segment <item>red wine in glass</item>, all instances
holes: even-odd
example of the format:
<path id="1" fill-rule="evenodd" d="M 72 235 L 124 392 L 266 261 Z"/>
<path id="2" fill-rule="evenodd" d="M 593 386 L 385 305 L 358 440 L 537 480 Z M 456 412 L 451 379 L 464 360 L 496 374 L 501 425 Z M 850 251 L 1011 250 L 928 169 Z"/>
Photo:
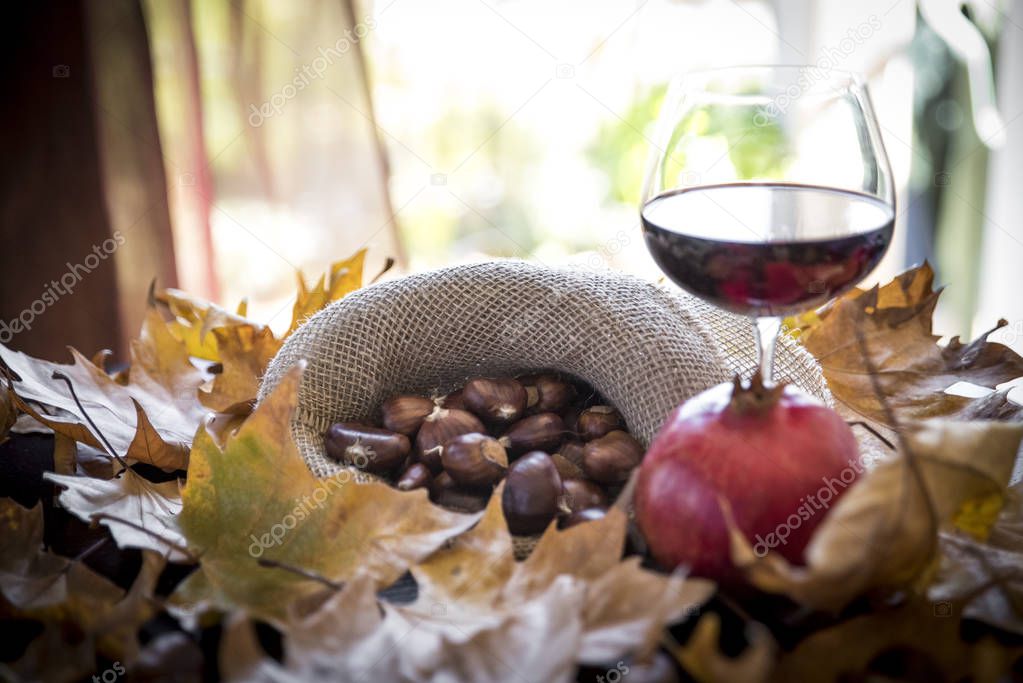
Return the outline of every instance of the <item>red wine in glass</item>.
<path id="1" fill-rule="evenodd" d="M 788 183 L 754 183 L 746 182 L 677 189 L 655 196 L 644 204 L 641 214 L 647 247 L 662 271 L 678 285 L 711 303 L 732 312 L 759 317 L 775 317 L 791 315 L 817 307 L 854 286 L 876 266 L 886 251 L 893 234 L 894 214 L 890 204 L 874 196 L 853 191 Z"/>

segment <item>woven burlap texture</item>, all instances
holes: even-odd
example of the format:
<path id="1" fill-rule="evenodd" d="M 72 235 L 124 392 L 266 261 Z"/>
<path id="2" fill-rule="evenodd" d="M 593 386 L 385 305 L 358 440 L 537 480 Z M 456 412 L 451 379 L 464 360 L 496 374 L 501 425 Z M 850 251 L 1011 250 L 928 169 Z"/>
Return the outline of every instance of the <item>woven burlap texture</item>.
<path id="1" fill-rule="evenodd" d="M 612 271 L 585 269 L 556 269 L 519 261 L 501 261 L 445 268 L 366 287 L 325 308 L 302 325 L 286 342 L 269 366 L 258 395 L 261 401 L 300 358 L 307 362 L 291 427 L 297 446 L 313 473 L 320 477 L 335 476 L 343 467 L 323 455 L 323 432 L 337 421 L 375 421 L 380 403 L 396 393 L 430 394 L 447 392 L 475 376 L 508 376 L 546 368 L 570 374 L 589 383 L 622 413 L 632 433 L 646 446 L 671 408 L 695 394 L 738 373 L 749 377 L 755 366 L 755 348 L 750 320 L 720 311 L 687 294 Z M 783 337 L 776 356 L 776 375 L 829 402 L 830 398 L 816 361 L 800 347 Z"/>

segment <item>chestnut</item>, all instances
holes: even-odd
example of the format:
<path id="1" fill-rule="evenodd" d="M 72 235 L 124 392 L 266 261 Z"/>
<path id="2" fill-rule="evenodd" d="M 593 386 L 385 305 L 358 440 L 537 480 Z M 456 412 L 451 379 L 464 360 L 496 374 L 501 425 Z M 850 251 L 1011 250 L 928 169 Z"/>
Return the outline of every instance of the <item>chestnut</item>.
<path id="1" fill-rule="evenodd" d="M 386 429 L 403 434 L 410 437 L 415 435 L 425 418 L 433 412 L 435 405 L 433 401 L 425 397 L 408 395 L 401 395 L 390 398 L 381 405 L 382 423 Z"/>
<path id="2" fill-rule="evenodd" d="M 473 432 L 480 433 L 485 431 L 484 425 L 471 413 L 461 410 L 436 407 L 431 414 L 424 419 L 416 438 L 416 451 L 420 461 L 427 465 L 435 473 L 439 473 L 442 469 L 441 456 L 445 444 L 456 436 Z"/>
<path id="3" fill-rule="evenodd" d="M 467 410 L 464 399 L 463 389 L 459 389 L 449 393 L 437 401 L 442 408 L 450 409 Z"/>
<path id="4" fill-rule="evenodd" d="M 603 489 L 592 481 L 579 478 L 563 479 L 562 507 L 572 513 L 578 512 L 585 509 L 596 507 L 605 507 L 608 503 L 608 499 Z"/>
<path id="5" fill-rule="evenodd" d="M 538 451 L 533 451 L 516 460 L 509 468 L 502 495 L 502 507 L 510 533 L 517 535 L 530 535 L 541 533 L 555 517 L 558 511 L 558 504 L 562 489 L 562 482 L 553 462 L 548 454 Z"/>
<path id="6" fill-rule="evenodd" d="M 519 382 L 524 386 L 527 397 L 526 407 L 531 413 L 546 412 L 560 412 L 566 408 L 575 396 L 575 390 L 574 386 L 552 374 L 535 374 L 519 377 Z"/>
<path id="7" fill-rule="evenodd" d="M 477 492 L 467 491 L 459 486 L 445 471 L 433 478 L 429 488 L 429 496 L 431 501 L 438 505 L 469 512 L 477 512 L 483 510 L 486 506 L 489 495 L 481 495 Z"/>
<path id="8" fill-rule="evenodd" d="M 503 446 L 493 437 L 477 433 L 462 434 L 447 442 L 441 453 L 441 460 L 444 471 L 457 483 L 467 487 L 485 488 L 497 483 L 504 474 L 508 466 L 507 454 Z"/>
<path id="9" fill-rule="evenodd" d="M 580 478 L 585 475 L 580 465 L 577 465 L 563 456 L 559 453 L 555 453 L 550 456 L 563 480 L 573 478 Z"/>
<path id="10" fill-rule="evenodd" d="M 576 424 L 576 431 L 584 441 L 590 441 L 599 438 L 612 431 L 623 429 L 623 423 L 618 412 L 610 406 L 598 405 L 586 409 L 579 414 Z"/>
<path id="11" fill-rule="evenodd" d="M 641 463 L 644 451 L 640 443 L 625 431 L 615 430 L 586 444 L 583 454 L 583 469 L 588 477 L 598 482 L 606 484 L 618 484 L 626 482 L 632 469 Z"/>
<path id="12" fill-rule="evenodd" d="M 566 529 L 588 521 L 593 521 L 603 519 L 606 514 L 606 508 L 600 507 L 592 507 L 574 512 L 559 519 L 559 528 Z"/>
<path id="13" fill-rule="evenodd" d="M 331 458 L 373 474 L 381 474 L 393 470 L 402 463 L 411 450 L 411 444 L 405 435 L 355 422 L 344 422 L 332 425 L 326 432 L 324 439 L 326 453 Z"/>
<path id="14" fill-rule="evenodd" d="M 534 415 L 523 419 L 511 426 L 498 441 L 513 455 L 517 455 L 533 450 L 551 451 L 556 449 L 564 435 L 564 427 L 562 419 L 555 413 L 548 412 Z"/>
<path id="15" fill-rule="evenodd" d="M 583 442 L 573 441 L 567 441 L 559 447 L 558 453 L 567 460 L 579 467 L 582 467 L 582 462 L 584 446 Z"/>
<path id="16" fill-rule="evenodd" d="M 428 467 L 421 463 L 415 462 L 410 465 L 404 471 L 397 480 L 395 485 L 399 490 L 406 491 L 429 487 L 432 481 L 432 475 Z"/>
<path id="17" fill-rule="evenodd" d="M 491 424 L 506 425 L 520 418 L 525 411 L 527 398 L 525 389 L 517 380 L 508 378 L 495 379 L 477 378 L 469 381 L 463 389 L 463 399 L 467 408 L 486 422 Z"/>

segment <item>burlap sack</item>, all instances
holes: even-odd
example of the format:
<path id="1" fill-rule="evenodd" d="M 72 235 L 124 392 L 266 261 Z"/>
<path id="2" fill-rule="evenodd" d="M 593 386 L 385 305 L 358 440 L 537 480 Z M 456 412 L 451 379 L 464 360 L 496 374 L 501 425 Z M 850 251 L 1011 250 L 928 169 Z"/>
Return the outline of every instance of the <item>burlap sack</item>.
<path id="1" fill-rule="evenodd" d="M 739 374 L 749 377 L 755 366 L 755 349 L 750 320 L 717 310 L 691 296 L 611 271 L 553 269 L 525 262 L 504 261 L 445 268 L 367 287 L 345 297 L 309 319 L 287 341 L 270 364 L 260 390 L 260 400 L 269 393 L 292 365 L 302 358 L 309 362 L 301 383 L 292 430 L 299 449 L 314 474 L 324 478 L 338 473 L 342 467 L 323 455 L 323 433 L 334 421 L 376 420 L 380 403 L 396 393 L 428 394 L 447 391 L 476 376 L 507 376 L 547 368 L 584 379 L 621 411 L 631 431 L 645 446 L 673 407 L 701 390 Z M 830 402 L 830 398 L 816 362 L 800 347 L 782 338 L 776 357 L 776 375 Z"/>

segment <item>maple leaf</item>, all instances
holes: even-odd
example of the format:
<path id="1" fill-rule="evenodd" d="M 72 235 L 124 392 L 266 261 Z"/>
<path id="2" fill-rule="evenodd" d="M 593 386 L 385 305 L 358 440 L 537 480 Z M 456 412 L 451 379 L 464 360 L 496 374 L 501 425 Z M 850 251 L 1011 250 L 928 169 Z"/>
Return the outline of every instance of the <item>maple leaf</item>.
<path id="1" fill-rule="evenodd" d="M 297 274 L 299 288 L 293 308 L 292 321 L 284 337 L 290 335 L 307 319 L 330 303 L 342 298 L 349 293 L 362 287 L 363 272 L 366 249 L 361 249 L 349 258 L 332 264 L 327 274 L 319 279 L 312 289 L 308 288 L 301 273 Z"/>
<path id="2" fill-rule="evenodd" d="M 194 357 L 212 361 L 221 361 L 221 353 L 217 338 L 209 335 L 213 330 L 245 327 L 255 332 L 267 329 L 264 325 L 246 317 L 248 303 L 243 300 L 234 314 L 216 304 L 191 295 L 178 289 L 169 288 L 153 292 L 151 299 L 166 307 L 173 318 L 167 323 L 171 333 L 185 344 L 189 354 Z"/>
<path id="3" fill-rule="evenodd" d="M 451 538 L 471 526 L 479 516 L 453 513 L 431 505 L 424 490 L 401 492 L 381 483 L 356 479 L 347 472 L 327 480 L 315 479 L 292 442 L 289 423 L 304 365 L 299 364 L 220 447 L 204 427 L 198 433 L 193 444 L 179 523 L 190 546 L 200 558 L 200 568 L 180 585 L 172 598 L 178 613 L 209 607 L 243 607 L 269 620 L 280 619 L 289 603 L 322 587 L 315 581 L 285 570 L 261 566 L 260 560 L 276 562 L 338 581 L 366 572 L 377 585 L 387 585 L 399 577 L 410 564 L 425 557 Z"/>
<path id="4" fill-rule="evenodd" d="M 792 566 L 776 552 L 758 555 L 734 524 L 730 531 L 733 559 L 754 585 L 768 592 L 784 593 L 798 601 L 816 608 L 837 610 L 868 589 L 891 589 L 907 586 L 918 580 L 938 555 L 938 531 L 953 528 L 953 522 L 967 503 L 1005 492 L 1023 434 L 1023 425 L 981 421 L 969 422 L 935 419 L 905 427 L 905 438 L 908 450 L 881 462 L 861 476 L 829 510 L 826 504 L 819 514 L 827 514 L 814 533 L 805 551 L 806 567 Z M 823 482 L 817 500 L 822 501 L 829 482 Z"/>
<path id="5" fill-rule="evenodd" d="M 854 291 L 838 299 L 815 316 L 794 321 L 803 345 L 818 359 L 834 397 L 859 414 L 891 427 L 895 426 L 874 389 L 874 381 L 898 418 L 913 419 L 946 416 L 958 416 L 973 419 L 992 417 L 1007 419 L 1020 414 L 1023 408 L 1007 401 L 1008 390 L 994 391 L 996 386 L 1023 375 L 1023 359 L 1006 346 L 987 341 L 988 332 L 966 345 L 955 336 L 944 348 L 937 344 L 939 337 L 932 333 L 932 315 L 941 290 L 933 290 L 933 272 L 927 263 L 921 267 L 908 271 L 883 287 Z M 993 390 L 993 394 L 980 398 L 971 398 L 943 393 L 956 382 L 966 382 Z M 859 339 L 865 344 L 868 353 L 865 359 Z"/>
<path id="6" fill-rule="evenodd" d="M 300 602 L 293 603 L 285 626 L 285 659 L 283 668 L 253 649 L 247 624 L 235 624 L 227 630 L 220 661 L 235 661 L 234 676 L 251 680 L 370 679 L 414 681 L 444 681 L 571 680 L 578 663 L 606 663 L 639 652 L 657 642 L 665 624 L 685 616 L 713 593 L 713 583 L 657 573 L 640 568 L 638 556 L 621 560 L 627 521 L 623 510 L 614 507 L 605 518 L 560 531 L 552 523 L 525 562 L 516 562 L 502 509 L 500 486 L 492 496 L 482 519 L 476 526 L 410 569 L 419 589 L 414 603 L 397 605 L 378 601 L 373 583 L 357 577 L 329 597 L 308 601 L 312 607 L 304 611 Z"/>
<path id="7" fill-rule="evenodd" d="M 108 527 L 118 546 L 148 549 L 167 556 L 169 561 L 182 562 L 193 558 L 182 550 L 185 542 L 177 521 L 182 507 L 179 483 L 177 479 L 161 483 L 150 482 L 129 468 L 118 477 L 107 480 L 80 476 L 67 476 L 44 472 L 44 479 L 63 488 L 58 498 L 60 505 L 87 523 L 97 522 Z"/>
<path id="8" fill-rule="evenodd" d="M 230 412 L 241 404 L 254 403 L 258 392 L 260 381 L 270 361 L 280 349 L 282 342 L 275 338 L 270 328 L 257 328 L 245 325 L 213 329 L 210 333 L 216 340 L 222 371 L 214 377 L 210 391 L 200 391 L 200 399 L 205 406 L 215 411 Z"/>
<path id="9" fill-rule="evenodd" d="M 0 345 L 0 359 L 16 376 L 12 385 L 18 407 L 55 431 L 95 447 L 103 447 L 104 436 L 116 454 L 170 471 L 185 468 L 192 436 L 207 411 L 198 401 L 197 390 L 204 380 L 201 372 L 192 365 L 184 345 L 172 336 L 157 311 L 151 307 L 147 312 L 140 337 L 131 344 L 131 370 L 126 384 L 119 383 L 72 347 L 73 365 L 63 365 L 33 358 Z M 55 373 L 67 378 L 81 404 L 74 400 L 67 383 L 55 377 Z M 95 430 L 89 423 L 90 417 L 95 424 Z"/>
<path id="10" fill-rule="evenodd" d="M 41 504 L 29 510 L 8 499 L 0 499 L 0 610 L 0 617 L 32 619 L 43 623 L 43 630 L 29 645 L 19 660 L 9 665 L 0 664 L 0 677 L 13 680 L 23 679 L 63 681 L 79 680 L 93 669 L 98 654 L 111 660 L 130 661 L 138 650 L 137 631 L 156 612 L 152 601 L 153 589 L 165 562 L 158 554 L 144 552 L 142 569 L 127 593 L 77 560 L 71 560 L 43 550 L 43 517 Z"/>

